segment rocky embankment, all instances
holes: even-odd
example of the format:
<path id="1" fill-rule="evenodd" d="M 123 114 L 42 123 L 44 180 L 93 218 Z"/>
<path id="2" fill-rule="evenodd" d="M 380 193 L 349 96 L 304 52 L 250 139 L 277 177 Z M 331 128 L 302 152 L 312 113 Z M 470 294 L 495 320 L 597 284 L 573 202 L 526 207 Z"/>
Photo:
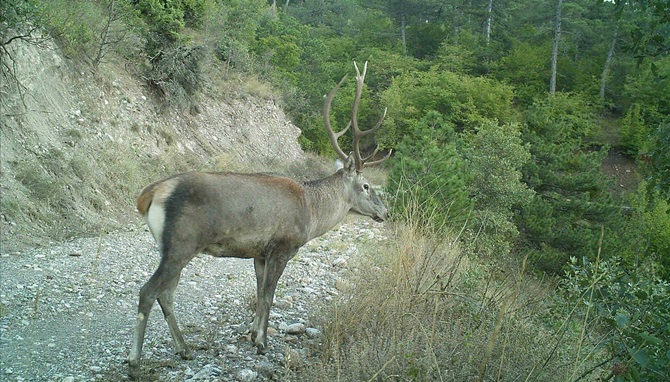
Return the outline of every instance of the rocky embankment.
<path id="1" fill-rule="evenodd" d="M 130 348 L 139 288 L 150 277 L 158 263 L 158 251 L 148 231 L 143 227 L 132 231 L 118 232 L 99 237 L 80 239 L 12 253 L 1 253 L 0 261 L 0 381 L 114 381 L 128 379 L 125 361 Z M 143 355 L 143 380 L 177 381 L 256 381 L 281 380 L 287 368 L 307 367 L 307 349 L 319 346 L 323 339 L 322 329 L 314 318 L 323 306 L 338 296 L 340 284 L 345 283 L 349 265 L 358 253 L 357 245 L 368 240 L 384 240 L 383 226 L 361 217 L 349 216 L 340 227 L 307 244 L 289 264 L 279 283 L 270 320 L 269 353 L 259 356 L 245 335 L 252 318 L 255 284 L 252 260 L 220 259 L 204 255 L 198 256 L 185 268 L 176 295 L 176 313 L 187 342 L 193 349 L 194 360 L 186 361 L 173 354 L 172 342 L 160 309 L 156 303 L 149 322 Z"/>

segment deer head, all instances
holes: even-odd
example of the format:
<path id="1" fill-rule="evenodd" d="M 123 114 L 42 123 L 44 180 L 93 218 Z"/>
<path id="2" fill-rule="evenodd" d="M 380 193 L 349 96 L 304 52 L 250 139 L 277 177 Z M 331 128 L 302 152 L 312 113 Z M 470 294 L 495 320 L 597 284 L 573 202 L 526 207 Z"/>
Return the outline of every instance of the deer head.
<path id="1" fill-rule="evenodd" d="M 381 163 L 391 155 L 391 151 L 383 158 L 376 160 L 370 161 L 379 151 L 378 145 L 370 156 L 363 158 L 360 151 L 361 139 L 372 134 L 380 128 L 386 115 L 386 108 L 378 121 L 371 129 L 361 130 L 358 123 L 357 115 L 362 95 L 365 77 L 367 70 L 367 61 L 364 65 L 362 74 L 354 61 L 354 66 L 356 70 L 356 90 L 351 112 L 351 117 L 346 127 L 337 133 L 333 130 L 330 120 L 330 109 L 335 95 L 346 79 L 346 74 L 330 92 L 326 98 L 323 111 L 324 123 L 333 147 L 343 164 L 344 178 L 349 185 L 350 193 L 350 201 L 352 205 L 352 211 L 372 218 L 377 221 L 382 221 L 386 219 L 388 214 L 387 210 L 377 193 L 362 175 L 363 168 Z M 338 139 L 348 131 L 353 126 L 353 150 L 348 156 L 339 145 Z"/>

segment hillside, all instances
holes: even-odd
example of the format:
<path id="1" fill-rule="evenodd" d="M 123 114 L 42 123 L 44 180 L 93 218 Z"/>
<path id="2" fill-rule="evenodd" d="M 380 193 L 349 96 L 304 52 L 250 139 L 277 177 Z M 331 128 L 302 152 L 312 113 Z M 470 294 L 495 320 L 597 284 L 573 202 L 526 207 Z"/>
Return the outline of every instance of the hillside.
<path id="1" fill-rule="evenodd" d="M 2 200 L 0 214 L 2 252 L 7 252 L 28 244 L 38 244 L 44 240 L 101 233 L 124 225 L 140 223 L 134 211 L 134 197 L 149 182 L 173 172 L 199 169 L 251 171 L 283 171 L 301 167 L 305 159 L 297 140 L 300 130 L 291 123 L 272 99 L 255 98 L 238 92 L 236 80 L 220 81 L 220 86 L 205 91 L 197 107 L 190 111 L 168 109 L 157 101 L 141 79 L 126 70 L 122 63 L 104 63 L 96 74 L 78 67 L 65 57 L 56 45 L 48 41 L 38 45 L 19 42 L 8 45 L 16 78 L 0 78 L 2 126 L 0 130 Z"/>

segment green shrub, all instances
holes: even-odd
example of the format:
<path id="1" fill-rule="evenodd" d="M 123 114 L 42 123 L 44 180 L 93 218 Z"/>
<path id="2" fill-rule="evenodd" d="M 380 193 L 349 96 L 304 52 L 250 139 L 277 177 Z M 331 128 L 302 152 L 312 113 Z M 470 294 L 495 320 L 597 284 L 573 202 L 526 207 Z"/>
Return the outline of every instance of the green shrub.
<path id="1" fill-rule="evenodd" d="M 654 271 L 643 267 L 627 268 L 616 258 L 605 261 L 597 261 L 592 262 L 585 258 L 579 264 L 576 258 L 572 258 L 569 271 L 561 289 L 575 311 L 573 320 L 583 327 L 585 340 L 575 358 L 587 362 L 597 363 L 601 366 L 593 369 L 600 377 L 617 381 L 667 381 L 670 375 L 670 283 L 658 279 Z M 601 349 L 606 350 L 605 354 L 599 353 Z"/>
<path id="2" fill-rule="evenodd" d="M 392 85 L 382 94 L 381 103 L 388 107 L 389 113 L 385 124 L 386 128 L 385 135 L 389 136 L 391 142 L 400 141 L 405 134 L 410 134 L 420 119 L 428 112 L 433 110 L 441 113 L 446 121 L 453 125 L 455 130 L 460 131 L 478 126 L 488 120 L 497 120 L 500 124 L 513 121 L 516 117 L 513 111 L 512 103 L 513 93 L 510 87 L 490 79 L 482 77 L 474 77 L 436 70 L 432 70 L 425 72 L 407 72 L 393 78 Z"/>
<path id="3" fill-rule="evenodd" d="M 562 94 L 557 95 L 536 102 L 526 113 L 527 122 L 524 128 L 523 139 L 530 145 L 531 159 L 523 169 L 524 180 L 536 193 L 538 200 L 524 206 L 516 217 L 525 245 L 533 251 L 531 259 L 541 270 L 561 274 L 563 269 L 553 267 L 566 264 L 570 256 L 587 256 L 594 259 L 597 250 L 601 227 L 605 227 L 608 233 L 604 247 L 612 251 L 620 245 L 618 235 L 614 234 L 617 221 L 621 220 L 621 209 L 613 201 L 610 194 L 611 181 L 602 173 L 601 163 L 608 149 L 589 150 L 584 141 L 598 131 L 588 105 L 579 97 Z"/>
<path id="4" fill-rule="evenodd" d="M 645 159 L 642 172 L 648 176 L 650 189 L 660 197 L 670 202 L 670 121 L 665 121 L 658 126 L 652 133 L 649 138 L 649 143 L 650 151 Z"/>
<path id="5" fill-rule="evenodd" d="M 443 116 L 437 112 L 429 112 L 420 122 L 411 134 L 407 135 L 397 147 L 388 181 L 387 191 L 392 196 L 391 213 L 400 219 L 416 219 L 432 223 L 432 229 L 440 230 L 445 227 L 456 227 L 462 224 L 467 218 L 472 205 L 468 192 L 466 174 L 463 161 L 456 151 L 455 134 L 452 127 L 444 121 Z"/>
<path id="6" fill-rule="evenodd" d="M 474 203 L 474 211 L 469 225 L 468 238 L 464 240 L 469 250 L 481 256 L 493 255 L 500 258 L 508 254 L 516 243 L 519 233 L 513 219 L 514 213 L 527 204 L 533 199 L 534 193 L 522 180 L 522 169 L 530 158 L 529 146 L 522 143 L 519 126 L 514 124 L 499 125 L 492 121 L 486 121 L 472 131 L 465 131 L 460 138 L 461 152 L 468 174 L 468 187 Z"/>
<path id="7" fill-rule="evenodd" d="M 640 152 L 645 152 L 644 147 L 648 140 L 651 129 L 645 122 L 642 110 L 643 106 L 637 103 L 631 106 L 627 111 L 625 116 L 621 121 L 620 140 L 627 153 L 636 157 L 638 156 Z"/>

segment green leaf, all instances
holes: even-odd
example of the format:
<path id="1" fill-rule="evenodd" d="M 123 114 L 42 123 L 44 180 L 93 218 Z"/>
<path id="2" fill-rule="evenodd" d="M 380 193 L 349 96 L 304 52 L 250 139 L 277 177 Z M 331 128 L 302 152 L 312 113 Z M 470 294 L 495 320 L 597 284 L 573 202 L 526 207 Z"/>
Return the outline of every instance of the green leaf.
<path id="1" fill-rule="evenodd" d="M 643 349 L 638 349 L 638 351 L 633 354 L 633 357 L 638 364 L 643 367 L 647 367 L 646 366 L 648 362 L 648 359 Z"/>
<path id="2" fill-rule="evenodd" d="M 616 315 L 616 323 L 619 328 L 624 328 L 628 322 L 629 321 L 628 316 L 620 313 Z"/>
<path id="3" fill-rule="evenodd" d="M 655 345 L 660 345 L 662 342 L 662 340 L 645 332 L 641 332 L 640 334 L 639 332 L 639 336 L 645 343 L 649 343 Z"/>

